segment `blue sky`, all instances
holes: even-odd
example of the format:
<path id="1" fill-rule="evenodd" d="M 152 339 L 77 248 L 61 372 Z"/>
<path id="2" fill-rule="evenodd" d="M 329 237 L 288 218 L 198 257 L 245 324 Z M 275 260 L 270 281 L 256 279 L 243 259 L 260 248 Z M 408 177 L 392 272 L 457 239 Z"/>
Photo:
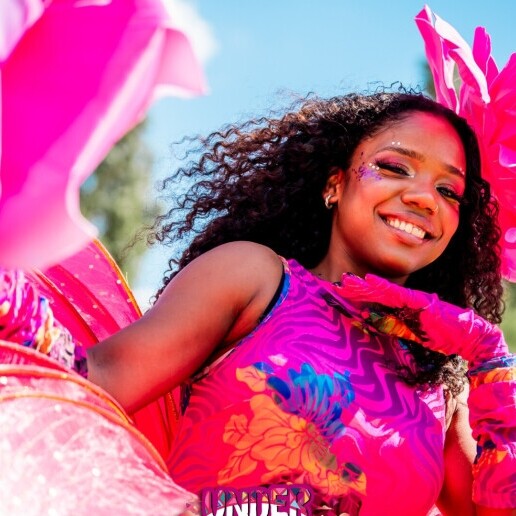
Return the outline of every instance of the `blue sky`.
<path id="1" fill-rule="evenodd" d="M 172 13 L 176 8 L 178 25 L 189 34 L 203 62 L 210 91 L 206 96 L 192 99 L 165 98 L 157 102 L 150 111 L 146 138 L 157 160 L 152 174 L 155 179 L 169 175 L 171 166 L 170 144 L 186 135 L 206 134 L 226 123 L 240 121 L 254 115 L 264 114 L 272 107 L 286 106 L 289 92 L 300 95 L 312 92 L 325 96 L 371 89 L 379 82 L 387 85 L 400 80 L 405 86 L 419 86 L 422 81 L 421 64 L 424 60 L 423 43 L 413 19 L 425 4 L 410 0 L 173 0 Z M 510 54 L 515 51 L 514 22 L 516 18 L 516 3 L 512 0 L 435 0 L 428 5 L 438 15 L 453 25 L 470 44 L 475 26 L 485 26 L 492 38 L 493 54 L 499 67 L 505 64 Z M 139 300 L 143 303 L 159 285 L 170 249 L 149 250 L 134 286 Z"/>

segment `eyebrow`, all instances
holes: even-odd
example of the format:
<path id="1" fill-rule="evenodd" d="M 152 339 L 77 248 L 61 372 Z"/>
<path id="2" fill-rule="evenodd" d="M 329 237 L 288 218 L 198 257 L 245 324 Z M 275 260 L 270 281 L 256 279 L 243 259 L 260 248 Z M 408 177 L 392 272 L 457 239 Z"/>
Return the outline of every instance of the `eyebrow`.
<path id="1" fill-rule="evenodd" d="M 426 157 L 422 154 L 416 151 L 402 147 L 396 146 L 387 146 L 380 149 L 380 151 L 389 150 L 414 159 L 424 162 Z M 443 167 L 450 173 L 453 175 L 458 176 L 462 179 L 465 179 L 465 176 L 464 172 L 454 166 L 449 164 L 443 163 Z"/>

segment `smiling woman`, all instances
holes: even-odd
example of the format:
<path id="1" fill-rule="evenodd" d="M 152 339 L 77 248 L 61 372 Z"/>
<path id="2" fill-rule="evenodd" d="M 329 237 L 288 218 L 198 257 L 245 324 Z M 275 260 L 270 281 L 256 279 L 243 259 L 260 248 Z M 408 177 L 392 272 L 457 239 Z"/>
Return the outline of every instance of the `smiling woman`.
<path id="1" fill-rule="evenodd" d="M 0 279 L 0 337 L 10 342 L 0 342 L 0 464 L 0 512 L 127 514 L 179 514 L 189 510 L 218 515 L 275 513 L 365 516 L 508 515 L 516 508 L 516 361 L 497 326 L 503 309 L 500 266 L 516 280 L 514 192 L 506 192 L 516 160 L 513 105 L 516 58 L 498 74 L 485 32 L 479 29 L 472 52 L 452 29 L 425 8 L 418 16 L 437 81 L 439 102 L 406 91 L 299 101 L 289 112 L 230 126 L 194 141 L 196 148 L 164 186 L 186 178 L 191 187 L 155 224 L 152 237 L 165 243 L 191 237 L 186 252 L 169 266 L 155 304 L 141 319 L 118 270 L 97 245 L 42 273 L 5 271 Z M 66 5 L 76 23 L 65 27 L 88 29 L 79 19 L 84 14 L 96 28 L 102 4 L 124 26 L 119 34 L 106 22 L 108 48 L 120 40 L 133 11 L 143 9 L 133 28 L 141 37 L 142 19 L 169 26 L 157 0 L 97 2 L 26 0 L 8 5 L 52 5 L 36 23 L 30 15 L 9 40 L 8 57 L 34 57 L 34 42 L 56 42 L 39 30 L 58 26 Z M 87 78 L 108 88 L 99 94 L 125 116 L 124 105 L 143 106 L 112 86 L 117 80 L 91 72 Z M 56 140 L 87 144 L 91 116 L 73 138 L 61 138 L 63 131 L 44 131 L 51 149 Z M 168 47 L 185 68 L 190 49 L 180 33 L 172 31 Z M 14 95 L 25 105 L 35 89 L 30 81 L 12 81 Z M 2 179 L 2 200 L 17 200 L 19 174 L 10 166 L 11 196 Z M 24 145 L 3 145 L 2 165 L 8 150 L 14 161 L 28 157 Z M 42 119 L 54 123 L 63 112 L 37 97 L 34 104 L 51 111 Z M 39 234 L 18 231 L 32 260 Z M 76 158 L 87 151 L 74 148 L 63 171 L 81 175 Z M 464 79 L 460 99 L 455 96 L 452 57 Z M 116 136 L 117 123 L 102 127 L 103 143 Z M 178 77 L 174 70 L 162 70 L 153 62 L 158 79 Z M 133 419 L 159 447 L 159 452 L 132 426 Z M 23 122 L 18 133 L 6 130 L 19 144 L 27 133 Z M 42 149 L 39 138 L 29 138 L 27 149 Z M 31 174 L 43 185 L 54 185 L 45 174 Z M 180 414 L 174 404 L 177 386 L 181 389 Z M 191 83 L 180 72 L 178 87 Z M 110 49 L 99 52 L 116 64 Z M 61 63 L 61 52 L 45 52 Z M 50 159 L 64 152 L 42 152 Z M 497 198 L 504 209 L 499 219 Z"/>
<path id="2" fill-rule="evenodd" d="M 399 122 L 391 123 L 358 145 L 352 156 L 349 170 L 345 172 L 339 167 L 332 171 L 322 195 L 338 211 L 333 221 L 328 253 L 313 271 L 332 281 L 338 281 L 343 270 L 363 276 L 366 272 L 373 272 L 403 284 L 409 275 L 436 260 L 444 251 L 458 227 L 460 202 L 465 188 L 465 163 L 464 148 L 459 136 L 451 124 L 446 120 L 430 114 L 415 111 L 406 115 Z M 357 233 L 363 238 L 357 239 Z"/>
<path id="3" fill-rule="evenodd" d="M 483 432 L 473 429 L 482 451 L 471 474 L 476 446 L 468 423 L 466 366 L 457 354 L 470 361 L 471 375 L 511 368 L 513 360 L 495 326 L 503 312 L 496 207 L 487 182 L 481 177 L 478 141 L 467 123 L 452 111 L 419 94 L 379 93 L 308 100 L 280 118 L 254 120 L 216 132 L 201 141 L 204 151 L 199 160 L 180 169 L 175 177 L 195 178 L 191 190 L 160 220 L 154 237 L 170 243 L 187 233 L 194 238 L 178 262 L 172 262 L 154 306 L 138 321 L 89 351 L 90 379 L 104 387 L 131 411 L 180 384 L 182 388 L 181 416 L 167 464 L 175 483 L 195 493 L 220 486 L 237 489 L 291 483 L 308 485 L 313 492 L 314 513 L 362 515 L 426 515 L 440 508 L 446 515 L 495 514 L 497 509 L 516 506 L 509 475 L 514 459 L 513 430 L 492 428 L 487 421 L 509 421 L 515 407 L 504 397 L 505 417 L 478 411 L 479 389 L 472 390 L 471 415 Z M 369 276 L 371 272 L 400 285 L 389 302 L 389 289 L 381 282 L 376 303 Z M 482 375 L 483 400 L 498 408 L 499 404 Z M 481 363 L 470 359 L 481 342 Z M 177 223 L 177 210 L 186 210 L 188 216 Z"/>

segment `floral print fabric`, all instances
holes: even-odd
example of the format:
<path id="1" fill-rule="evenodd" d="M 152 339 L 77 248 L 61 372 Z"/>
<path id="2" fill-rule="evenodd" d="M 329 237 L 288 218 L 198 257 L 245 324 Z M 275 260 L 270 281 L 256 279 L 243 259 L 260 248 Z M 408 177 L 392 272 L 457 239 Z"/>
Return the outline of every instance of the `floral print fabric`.
<path id="1" fill-rule="evenodd" d="M 315 507 L 328 514 L 373 515 L 381 514 L 426 515 L 432 510 L 443 480 L 444 402 L 442 388 L 422 391 L 405 383 L 397 374 L 397 366 L 412 367 L 410 356 L 398 337 L 376 333 L 371 315 L 346 303 L 341 296 L 331 296 L 332 285 L 314 276 L 294 261 L 288 261 L 283 291 L 275 306 L 255 330 L 230 351 L 197 374 L 184 388 L 183 413 L 168 462 L 173 479 L 188 490 L 198 493 L 204 488 L 222 486 L 237 488 L 288 483 L 309 484 L 315 493 Z"/>
<path id="2" fill-rule="evenodd" d="M 48 299 L 40 294 L 37 289 L 27 278 L 21 270 L 0 269 L 0 339 L 22 345 L 40 352 L 54 359 L 69 368 L 74 369 L 83 376 L 87 376 L 86 354 L 82 347 L 74 342 L 68 330 L 56 321 Z"/>

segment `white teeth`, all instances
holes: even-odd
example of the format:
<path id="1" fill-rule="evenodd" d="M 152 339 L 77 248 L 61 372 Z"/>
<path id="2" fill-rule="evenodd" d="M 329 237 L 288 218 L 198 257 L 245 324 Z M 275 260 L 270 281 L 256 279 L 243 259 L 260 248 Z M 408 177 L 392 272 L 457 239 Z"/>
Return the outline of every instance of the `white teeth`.
<path id="1" fill-rule="evenodd" d="M 410 223 L 402 221 L 398 219 L 392 219 L 388 218 L 390 219 L 386 219 L 387 223 L 393 227 L 415 236 L 422 239 L 425 237 L 425 231 L 418 227 Z"/>

